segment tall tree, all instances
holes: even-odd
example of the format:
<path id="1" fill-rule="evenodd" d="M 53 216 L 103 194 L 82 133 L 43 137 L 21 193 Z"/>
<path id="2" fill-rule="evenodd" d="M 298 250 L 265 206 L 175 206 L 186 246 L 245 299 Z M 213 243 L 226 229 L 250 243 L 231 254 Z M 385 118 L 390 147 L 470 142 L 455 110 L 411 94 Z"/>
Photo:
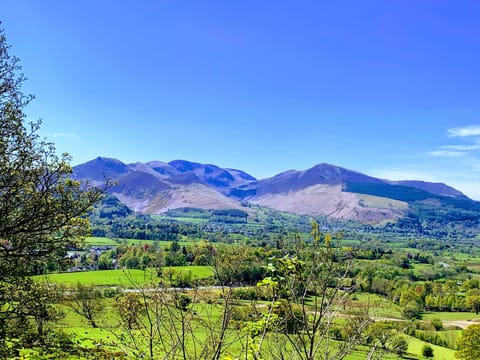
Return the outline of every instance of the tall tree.
<path id="1" fill-rule="evenodd" d="M 54 145 L 41 139 L 38 134 L 40 121 L 27 123 L 25 108 L 34 97 L 21 92 L 21 87 L 25 79 L 18 58 L 10 54 L 4 31 L 0 28 L 0 273 L 2 277 L 0 284 L 0 348 L 8 335 L 8 321 L 21 315 L 25 316 L 26 309 L 21 308 L 19 297 L 28 297 L 30 292 L 21 290 L 31 288 L 28 276 L 40 272 L 48 261 L 63 261 L 65 250 L 88 232 L 88 220 L 84 217 L 102 195 L 102 189 L 91 188 L 71 179 L 72 169 L 69 164 L 70 158 L 67 153 L 57 157 Z"/>
<path id="2" fill-rule="evenodd" d="M 456 358 L 464 360 L 476 360 L 480 358 L 480 324 L 475 324 L 470 326 L 463 330 L 461 335 L 457 342 L 457 350 L 455 354 Z"/>

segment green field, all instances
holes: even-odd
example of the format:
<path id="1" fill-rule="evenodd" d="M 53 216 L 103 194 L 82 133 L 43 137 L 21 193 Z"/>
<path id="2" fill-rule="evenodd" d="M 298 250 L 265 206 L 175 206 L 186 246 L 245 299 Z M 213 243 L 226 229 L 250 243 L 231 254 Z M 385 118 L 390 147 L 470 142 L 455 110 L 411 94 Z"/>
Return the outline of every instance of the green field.
<path id="1" fill-rule="evenodd" d="M 86 237 L 84 241 L 85 245 L 90 246 L 118 246 L 118 243 L 112 239 L 104 237 Z"/>
<path id="2" fill-rule="evenodd" d="M 423 320 L 427 320 L 437 318 L 443 321 L 469 321 L 480 318 L 480 315 L 476 314 L 472 312 L 428 312 L 423 314 L 422 318 Z"/>
<path id="3" fill-rule="evenodd" d="M 92 271 L 76 272 L 52 274 L 36 276 L 34 278 L 40 281 L 44 280 L 53 283 L 68 285 L 73 285 L 80 283 L 84 285 L 109 286 L 133 287 L 134 284 L 146 284 L 157 283 L 159 279 L 154 269 L 141 270 L 137 269 L 127 269 L 125 270 L 110 270 Z M 211 268 L 207 266 L 185 266 L 183 267 L 167 267 L 161 268 L 165 274 L 170 268 L 173 272 L 190 271 L 193 278 L 204 279 L 212 276 L 213 272 Z"/>
<path id="4" fill-rule="evenodd" d="M 432 347 L 434 356 L 433 359 L 436 360 L 454 360 L 454 350 L 427 343 L 416 338 L 412 337 L 408 337 L 409 344 L 408 348 L 408 352 L 417 356 L 417 359 L 423 359 L 422 355 L 422 348 L 426 343 Z"/>
<path id="5" fill-rule="evenodd" d="M 126 245 L 151 244 L 157 243 L 161 247 L 165 247 L 170 245 L 173 241 L 157 241 L 151 240 L 129 239 L 113 239 L 105 237 L 86 237 L 84 242 L 86 246 L 117 246 L 125 244 Z M 178 242 L 180 246 L 188 245 L 192 243 L 187 237 L 182 236 L 182 240 Z"/>
<path id="6" fill-rule="evenodd" d="M 398 319 L 402 319 L 401 310 L 399 306 L 388 300 L 380 296 L 375 294 L 361 293 L 355 293 L 355 300 L 352 300 L 350 305 L 353 307 L 360 308 L 368 309 L 370 315 L 374 318 Z"/>
<path id="7" fill-rule="evenodd" d="M 163 219 L 161 220 L 166 220 L 182 222 L 196 224 L 204 224 L 208 222 L 210 220 L 205 218 L 185 217 L 173 217 L 163 216 L 159 218 Z"/>

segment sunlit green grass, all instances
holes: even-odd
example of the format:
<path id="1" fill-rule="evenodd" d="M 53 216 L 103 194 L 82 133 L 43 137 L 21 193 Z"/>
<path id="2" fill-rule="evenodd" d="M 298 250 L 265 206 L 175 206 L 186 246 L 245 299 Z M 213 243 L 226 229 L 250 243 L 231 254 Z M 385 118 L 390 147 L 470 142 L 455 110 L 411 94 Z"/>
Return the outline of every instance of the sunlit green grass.
<path id="1" fill-rule="evenodd" d="M 375 318 L 389 318 L 402 319 L 401 311 L 400 307 L 396 304 L 380 296 L 375 294 L 361 293 L 355 293 L 354 298 L 349 305 L 357 308 L 368 309 L 369 315 Z"/>
<path id="2" fill-rule="evenodd" d="M 151 240 L 129 239 L 114 239 L 106 237 L 86 237 L 83 243 L 87 246 L 111 246 L 128 245 L 149 244 L 153 245 L 155 243 L 161 247 L 165 247 L 171 245 L 172 241 L 159 241 Z M 181 240 L 177 242 L 182 246 L 185 245 L 190 245 L 194 242 L 187 237 L 181 236 Z"/>
<path id="3" fill-rule="evenodd" d="M 84 241 L 85 245 L 98 246 L 118 246 L 118 243 L 112 239 L 105 237 L 86 237 Z"/>
<path id="4" fill-rule="evenodd" d="M 35 280 L 66 285 L 73 285 L 80 283 L 84 285 L 109 286 L 131 287 L 135 284 L 147 284 L 158 283 L 159 279 L 155 269 L 148 269 L 144 270 L 136 269 L 127 269 L 123 270 L 109 270 L 93 271 L 75 272 L 54 274 L 35 276 Z M 174 272 L 186 271 L 190 271 L 193 279 L 204 279 L 212 276 L 213 272 L 211 268 L 207 266 L 186 266 L 182 267 L 166 267 L 162 268 L 164 274 L 171 270 Z"/>
<path id="5" fill-rule="evenodd" d="M 427 320 L 437 318 L 444 321 L 467 321 L 480 318 L 480 315 L 476 315 L 475 313 L 469 312 L 428 312 L 423 314 L 422 318 L 424 319 L 422 320 Z"/>
<path id="6" fill-rule="evenodd" d="M 74 272 L 68 273 L 50 274 L 43 276 L 35 276 L 34 279 L 41 281 L 43 280 L 52 283 L 67 285 L 74 285 L 78 283 L 85 285 L 108 286 L 117 286 L 130 287 L 134 284 L 140 284 L 151 283 L 156 277 L 156 273 L 152 270 L 145 271 L 137 269 L 130 269 L 128 270 L 110 270 L 92 271 Z"/>
<path id="7" fill-rule="evenodd" d="M 426 343 L 432 347 L 434 355 L 433 360 L 450 360 L 454 359 L 454 350 L 427 343 L 416 338 L 412 337 L 408 337 L 409 344 L 408 348 L 408 352 L 417 355 L 419 359 L 423 359 L 422 354 L 422 348 Z"/>
<path id="8" fill-rule="evenodd" d="M 187 217 L 176 217 L 162 216 L 161 219 L 164 220 L 176 221 L 181 222 L 197 224 L 203 224 L 208 222 L 210 220 L 207 218 Z"/>

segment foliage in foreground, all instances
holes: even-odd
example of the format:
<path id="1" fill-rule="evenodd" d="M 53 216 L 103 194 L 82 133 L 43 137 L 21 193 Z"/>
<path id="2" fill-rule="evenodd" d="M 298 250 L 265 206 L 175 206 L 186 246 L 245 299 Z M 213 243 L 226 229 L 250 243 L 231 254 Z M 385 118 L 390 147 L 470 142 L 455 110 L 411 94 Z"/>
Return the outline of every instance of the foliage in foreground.
<path id="1" fill-rule="evenodd" d="M 88 223 L 85 216 L 102 195 L 102 191 L 94 188 L 88 189 L 70 178 L 72 170 L 69 164 L 69 155 L 57 156 L 53 144 L 40 140 L 38 133 L 40 122 L 26 124 L 25 107 L 33 97 L 22 94 L 21 88 L 24 78 L 16 57 L 10 55 L 4 32 L 0 28 L 0 272 L 2 276 L 0 283 L 0 355 L 6 356 L 15 353 L 15 349 L 25 346 L 46 345 L 52 340 L 45 326 L 45 322 L 53 320 L 59 316 L 51 306 L 51 291 L 36 285 L 28 276 L 42 270 L 47 261 L 63 262 L 65 252 L 80 237 L 87 233 Z M 33 320 L 36 324 L 33 332 L 24 328 Z M 9 342 L 8 338 L 15 338 L 17 343 Z"/>
<path id="2" fill-rule="evenodd" d="M 457 345 L 458 349 L 454 356 L 462 360 L 471 360 L 480 359 L 480 324 L 474 324 L 476 325 L 471 325 L 463 331 L 461 337 L 457 341 Z"/>

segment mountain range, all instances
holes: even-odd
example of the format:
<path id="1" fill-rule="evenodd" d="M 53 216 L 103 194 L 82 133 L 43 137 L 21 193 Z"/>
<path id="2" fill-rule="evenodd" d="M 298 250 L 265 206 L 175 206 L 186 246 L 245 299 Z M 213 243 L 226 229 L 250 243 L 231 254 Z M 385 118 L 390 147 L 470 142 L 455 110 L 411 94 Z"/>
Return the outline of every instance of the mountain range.
<path id="1" fill-rule="evenodd" d="M 368 223 L 379 223 L 387 221 L 395 221 L 405 216 L 419 206 L 428 206 L 429 211 L 436 211 L 440 214 L 446 210 L 456 212 L 467 212 L 472 216 L 480 216 L 480 203 L 470 199 L 459 191 L 445 184 L 412 180 L 408 181 L 393 181 L 377 178 L 330 164 L 322 163 L 303 171 L 289 170 L 269 178 L 257 179 L 242 170 L 223 168 L 210 164 L 204 164 L 183 160 L 176 160 L 168 162 L 156 161 L 141 163 L 126 164 L 116 159 L 100 157 L 74 167 L 74 177 L 95 184 L 105 183 L 105 179 L 115 180 L 115 185 L 108 191 L 135 212 L 150 214 L 160 214 L 172 209 L 185 208 L 218 209 L 239 209 L 250 213 L 254 211 L 249 204 L 259 205 L 282 211 L 306 215 L 321 215 L 332 219 L 353 220 Z"/>

